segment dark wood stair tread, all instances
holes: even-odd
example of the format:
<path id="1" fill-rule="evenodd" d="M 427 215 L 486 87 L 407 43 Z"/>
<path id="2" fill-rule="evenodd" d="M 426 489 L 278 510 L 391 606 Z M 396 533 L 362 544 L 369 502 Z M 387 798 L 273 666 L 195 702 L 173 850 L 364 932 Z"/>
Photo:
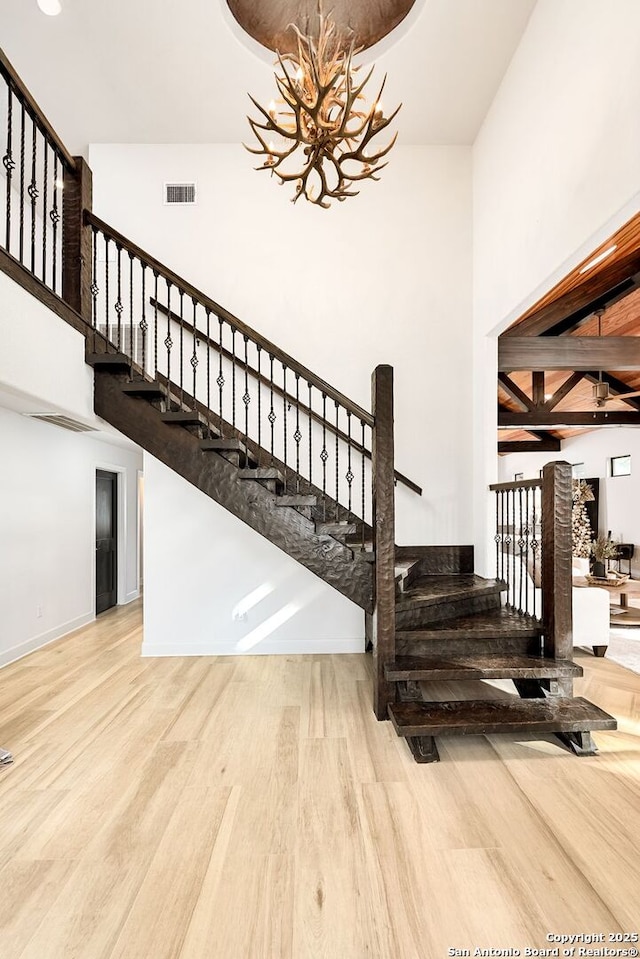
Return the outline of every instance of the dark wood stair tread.
<path id="1" fill-rule="evenodd" d="M 236 439 L 218 438 L 214 437 L 200 441 L 200 449 L 204 451 L 231 452 L 247 453 L 247 449 L 243 443 Z"/>
<path id="2" fill-rule="evenodd" d="M 309 495 L 287 494 L 287 495 L 276 496 L 276 506 L 287 507 L 285 506 L 296 507 L 312 507 L 317 505 L 317 497 L 314 495 Z"/>
<path id="3" fill-rule="evenodd" d="M 572 661 L 554 660 L 540 656 L 454 656 L 448 657 L 443 656 L 423 657 L 401 656 L 384 668 L 387 681 L 460 680 L 530 678 L 552 678 L 582 675 L 583 669 Z"/>
<path id="4" fill-rule="evenodd" d="M 112 372 L 125 371 L 129 371 L 131 367 L 131 361 L 130 357 L 123 353 L 86 353 L 85 356 L 86 363 L 97 370 L 104 369 Z"/>
<path id="5" fill-rule="evenodd" d="M 401 611 L 419 606 L 427 606 L 475 597 L 501 593 L 505 588 L 504 584 L 498 580 L 485 579 L 476 575 L 463 575 L 441 576 L 423 576 L 406 592 L 399 594 L 396 604 L 396 610 Z"/>
<path id="6" fill-rule="evenodd" d="M 137 396 L 149 399 L 157 399 L 166 397 L 166 390 L 157 382 L 151 382 L 143 380 L 123 384 L 121 388 L 124 393 L 131 396 Z"/>
<path id="7" fill-rule="evenodd" d="M 282 474 L 278 469 L 270 467 L 268 468 L 263 467 L 259 468 L 239 469 L 237 474 L 240 479 L 267 480 L 277 480 L 282 482 L 284 478 Z"/>
<path id="8" fill-rule="evenodd" d="M 498 609 L 447 619 L 414 629 L 396 630 L 396 640 L 412 640 L 481 638 L 505 637 L 503 638 L 536 637 L 542 633 L 542 624 L 536 620 L 512 610 L 503 607 Z"/>
<path id="9" fill-rule="evenodd" d="M 200 413 L 191 411 L 169 411 L 161 414 L 161 421 L 167 423 L 173 423 L 184 426 L 208 426 L 207 420 Z"/>
<path id="10" fill-rule="evenodd" d="M 512 699 L 452 701 L 444 702 L 407 702 L 391 704 L 388 709 L 390 717 L 398 734 L 406 737 L 478 734 L 485 734 L 505 732 L 580 732 L 590 730 L 611 730 L 617 727 L 615 719 L 593 704 L 582 698 Z"/>
<path id="11" fill-rule="evenodd" d="M 356 524 L 341 522 L 337 523 L 320 523 L 316 524 L 316 532 L 321 535 L 325 534 L 333 536 L 346 536 L 354 533 L 358 530 Z"/>

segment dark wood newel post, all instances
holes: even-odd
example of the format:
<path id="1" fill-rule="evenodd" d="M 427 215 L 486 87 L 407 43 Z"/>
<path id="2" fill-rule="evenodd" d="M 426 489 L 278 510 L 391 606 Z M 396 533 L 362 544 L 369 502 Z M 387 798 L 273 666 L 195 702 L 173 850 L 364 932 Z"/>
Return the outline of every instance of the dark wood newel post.
<path id="1" fill-rule="evenodd" d="M 374 677 L 373 701 L 376 717 L 381 720 L 387 719 L 387 706 L 393 700 L 392 685 L 385 681 L 384 664 L 395 659 L 395 528 L 393 370 L 390 365 L 379 365 L 372 375 L 372 410 L 374 421 L 372 448 L 372 510 L 373 546 L 375 554 L 374 611 L 372 620 Z"/>
<path id="2" fill-rule="evenodd" d="M 63 231 L 62 252 L 63 257 L 62 298 L 91 325 L 92 318 L 91 274 L 92 270 L 92 244 L 91 227 L 84 224 L 84 210 L 92 210 L 92 172 L 85 160 L 81 157 L 74 157 L 75 170 L 64 169 Z"/>
<path id="3" fill-rule="evenodd" d="M 572 469 L 569 463 L 561 461 L 547 464 L 543 471 L 542 512 L 542 572 L 544 647 L 545 656 L 562 660 L 573 660 L 572 605 L 572 534 L 571 523 L 572 501 Z M 572 695 L 572 680 L 562 680 L 563 695 Z"/>

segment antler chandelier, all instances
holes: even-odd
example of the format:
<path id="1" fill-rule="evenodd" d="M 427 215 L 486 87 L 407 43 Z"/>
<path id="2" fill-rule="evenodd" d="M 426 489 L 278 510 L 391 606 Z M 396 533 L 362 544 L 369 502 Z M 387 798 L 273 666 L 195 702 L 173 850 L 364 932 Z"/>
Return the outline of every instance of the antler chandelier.
<path id="1" fill-rule="evenodd" d="M 245 147 L 250 152 L 265 158 L 258 170 L 270 170 L 282 183 L 295 182 L 294 203 L 302 196 L 314 204 L 328 209 L 331 198 L 340 201 L 359 193 L 351 185 L 365 179 L 379 180 L 378 174 L 387 164 L 381 161 L 389 152 L 397 139 L 397 132 L 384 148 L 369 152 L 371 143 L 392 121 L 400 109 L 400 104 L 388 118 L 384 116 L 381 96 L 386 80 L 386 74 L 373 105 L 367 108 L 363 91 L 373 72 L 373 67 L 361 83 L 354 78 L 360 67 L 352 65 L 352 58 L 358 51 L 354 40 L 345 41 L 338 32 L 334 21 L 320 12 L 318 38 L 303 34 L 295 24 L 290 25 L 297 38 L 297 53 L 277 54 L 275 79 L 280 97 L 280 109 L 273 99 L 266 110 L 250 95 L 252 102 L 261 115 L 260 119 L 247 118 L 259 143 L 259 148 Z"/>

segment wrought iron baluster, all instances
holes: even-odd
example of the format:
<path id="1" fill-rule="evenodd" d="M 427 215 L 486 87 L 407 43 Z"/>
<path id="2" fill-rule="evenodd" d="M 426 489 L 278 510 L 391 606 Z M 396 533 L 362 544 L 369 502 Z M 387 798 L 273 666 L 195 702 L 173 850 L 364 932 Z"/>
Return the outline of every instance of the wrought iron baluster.
<path id="1" fill-rule="evenodd" d="M 8 253 L 11 249 L 11 221 L 12 175 L 15 168 L 15 162 L 13 158 L 12 148 L 13 134 L 13 96 L 11 84 L 7 81 L 7 122 L 6 151 L 3 157 L 3 165 L 5 169 L 6 181 L 6 206 L 5 229 L 5 247 Z"/>
<path id="2" fill-rule="evenodd" d="M 134 297 L 133 274 L 133 265 L 134 257 L 133 253 L 129 250 L 129 324 L 130 328 L 129 333 L 129 354 L 131 361 L 129 368 L 129 380 L 133 380 L 133 362 L 137 359 L 134 355 Z M 125 331 L 125 349 L 126 347 L 126 329 Z"/>
<path id="3" fill-rule="evenodd" d="M 193 341 L 192 346 L 192 354 L 190 362 L 192 367 L 193 373 L 192 383 L 193 409 L 197 411 L 197 372 L 199 361 L 197 351 L 198 342 L 197 335 L 197 300 L 192 297 L 193 313 L 192 327 L 193 325 L 192 337 Z"/>
<path id="4" fill-rule="evenodd" d="M 25 168 L 25 120 L 26 114 L 24 101 L 21 104 L 21 121 L 20 144 L 20 200 L 19 223 L 19 259 L 22 264 L 24 261 L 24 218 Z"/>
<path id="5" fill-rule="evenodd" d="M 323 519 L 326 523 L 327 476 L 327 467 L 328 453 L 326 445 L 326 431 L 327 415 L 326 406 L 327 396 L 323 391 L 322 396 L 322 438 L 323 444 L 320 456 L 322 463 L 322 481 L 323 503 Z"/>
<path id="6" fill-rule="evenodd" d="M 117 331 L 116 335 L 117 343 L 117 352 L 122 352 L 122 347 L 121 343 L 122 337 L 122 314 L 123 310 L 122 297 L 122 275 L 121 262 L 122 246 L 116 242 L 117 256 L 117 299 L 114 308 L 117 315 Z"/>
<path id="7" fill-rule="evenodd" d="M 157 379 L 158 375 L 158 341 L 159 337 L 158 324 L 158 287 L 159 275 L 158 271 L 154 269 L 153 273 L 154 277 L 154 361 L 153 365 L 154 373 L 154 379 Z"/>
<path id="8" fill-rule="evenodd" d="M 525 591 L 525 614 L 529 615 L 529 580 L 528 576 L 530 555 L 529 557 L 530 524 L 529 526 L 530 505 L 529 500 L 531 492 L 528 487 L 525 491 L 525 518 L 524 535 L 525 547 L 524 547 L 527 572 L 527 580 L 526 578 L 527 588 Z M 535 591 L 535 578 L 533 581 L 533 591 Z"/>
<path id="9" fill-rule="evenodd" d="M 273 388 L 274 378 L 274 358 L 273 354 L 269 354 L 270 370 L 269 379 L 270 377 L 270 410 L 268 415 L 268 419 L 270 424 L 270 450 L 271 462 L 273 465 L 274 459 L 274 427 L 276 419 L 276 414 L 274 408 L 274 393 Z"/>
<path id="10" fill-rule="evenodd" d="M 500 580 L 504 582 L 505 580 L 505 552 L 504 548 L 505 542 L 505 496 L 504 491 L 501 490 L 499 494 L 500 498 L 501 512 L 501 517 L 500 530 L 501 534 L 500 553 Z"/>
<path id="11" fill-rule="evenodd" d="M 500 570 L 500 517 L 499 513 L 500 509 L 501 491 L 497 490 L 495 492 L 495 531 L 494 539 L 496 550 L 496 557 L 495 561 L 496 565 L 496 579 L 501 579 Z"/>
<path id="12" fill-rule="evenodd" d="M 147 370 L 147 352 L 146 348 L 148 325 L 146 317 L 146 276 L 147 264 L 141 260 L 141 320 L 139 326 L 141 333 L 141 358 L 142 376 L 143 380 Z"/>
<path id="13" fill-rule="evenodd" d="M 58 157 L 57 153 L 54 149 L 53 193 L 53 204 L 49 215 L 52 225 L 52 289 L 57 293 L 57 269 L 58 247 L 57 232 L 60 215 L 58 208 L 58 200 L 59 180 Z"/>
<path id="14" fill-rule="evenodd" d="M 539 489 L 534 490 L 532 509 L 532 527 L 533 531 L 531 544 L 532 552 L 532 562 L 534 586 L 537 580 L 537 566 L 539 542 L 537 538 L 537 531 L 538 513 L 537 509 Z M 536 617 L 537 613 L 537 602 L 536 591 L 534 588 L 533 595 L 533 616 Z"/>
<path id="15" fill-rule="evenodd" d="M 361 493 L 361 515 L 363 520 L 361 530 L 361 547 L 364 552 L 365 546 L 365 533 L 366 511 L 366 495 L 365 491 L 366 475 L 365 458 L 366 426 L 365 422 L 361 420 L 361 444 L 362 448 L 361 455 L 361 482 L 362 486 Z"/>
<path id="16" fill-rule="evenodd" d="M 518 609 L 521 614 L 524 608 L 523 597 L 524 575 L 526 571 L 523 565 L 526 561 L 524 554 L 523 512 L 522 514 L 523 502 L 523 491 L 521 487 L 517 492 L 518 496 L 519 520 L 519 530 L 518 547 L 519 553 L 517 558 L 519 567 L 518 571 L 519 575 L 519 596 Z M 516 494 L 514 490 L 514 500 Z"/>
<path id="17" fill-rule="evenodd" d="M 92 225 L 92 281 L 91 285 L 92 303 L 93 346 L 93 351 L 97 353 L 97 337 L 98 315 L 98 298 L 99 288 L 97 280 L 97 253 L 98 237 L 97 228 Z"/>
<path id="18" fill-rule="evenodd" d="M 32 145 L 31 168 L 31 179 L 27 190 L 31 203 L 30 256 L 30 268 L 32 273 L 35 274 L 36 226 L 36 206 L 39 193 L 36 180 L 37 156 L 37 127 L 34 119 L 32 119 Z"/>
<path id="19" fill-rule="evenodd" d="M 167 333 L 164 342 L 167 355 L 167 362 L 166 371 L 168 388 L 167 401 L 167 411 L 171 411 L 171 352 L 173 345 L 173 341 L 171 335 L 171 282 L 166 278 L 167 294 Z"/>
<path id="20" fill-rule="evenodd" d="M 351 514 L 352 506 L 352 485 L 354 477 L 351 466 L 352 459 L 351 436 L 351 412 L 347 409 L 347 425 L 348 429 L 347 433 L 348 437 L 347 448 L 347 464 L 348 468 L 345 476 L 348 486 L 348 508 L 349 514 Z"/>
<path id="21" fill-rule="evenodd" d="M 244 372 L 245 370 L 244 383 L 245 391 L 242 398 L 245 406 L 245 468 L 248 468 L 249 418 L 249 409 L 251 398 L 249 390 L 248 369 L 248 336 L 244 333 Z"/>
<path id="22" fill-rule="evenodd" d="M 236 416 L 236 363 L 235 344 L 236 330 L 233 326 L 231 327 L 232 333 L 232 425 L 235 430 Z"/>
<path id="23" fill-rule="evenodd" d="M 258 392 L 257 397 L 257 439 L 258 447 L 257 451 L 258 463 L 258 467 L 261 467 L 262 457 L 262 429 L 261 425 L 262 415 L 261 386 L 261 357 L 262 347 L 256 343 L 257 357 L 257 388 Z"/>
<path id="24" fill-rule="evenodd" d="M 43 175 L 43 189 L 42 212 L 42 280 L 46 285 L 47 263 L 47 215 L 48 193 L 48 162 L 49 148 L 47 139 L 45 137 L 44 142 Z"/>
<path id="25" fill-rule="evenodd" d="M 210 327 L 211 319 L 211 310 L 207 307 L 205 308 L 206 316 L 206 323 L 207 345 L 206 358 L 207 398 L 207 410 L 208 432 L 208 438 L 212 439 L 211 412 L 211 331 Z"/>
<path id="26" fill-rule="evenodd" d="M 218 317 L 219 329 L 219 373 L 216 381 L 218 386 L 219 394 L 219 429 L 222 430 L 223 412 L 223 388 L 225 383 L 225 379 L 223 374 L 222 355 L 222 346 L 223 336 L 222 329 L 224 320 L 220 317 Z"/>
<path id="27" fill-rule="evenodd" d="M 510 491 L 506 491 L 506 525 L 507 523 L 505 543 L 507 556 L 506 557 L 506 567 L 507 595 L 507 601 L 510 606 L 513 606 L 511 591 L 512 586 L 511 579 L 511 543 L 510 520 L 510 500 L 511 498 Z"/>
<path id="28" fill-rule="evenodd" d="M 179 361 L 180 367 L 179 380 L 180 402 L 180 407 L 184 408 L 184 388 L 183 384 L 184 372 L 184 316 L 183 312 L 184 300 L 184 291 L 179 288 Z"/>
<path id="29" fill-rule="evenodd" d="M 335 401 L 335 426 L 336 430 L 335 437 L 335 517 L 337 523 L 339 520 L 339 406 L 338 401 Z"/>
<path id="30" fill-rule="evenodd" d="M 286 381 L 287 367 L 283 362 L 282 366 L 283 372 L 283 419 L 284 423 L 283 438 L 283 451 L 284 473 L 284 492 L 286 495 L 287 489 L 287 413 L 290 406 L 288 403 Z"/>
<path id="31" fill-rule="evenodd" d="M 110 293 L 109 270 L 109 248 L 110 238 L 103 234 L 102 235 L 104 239 L 105 255 L 105 339 L 106 343 L 105 348 L 108 352 L 108 344 L 110 340 L 109 329 L 109 321 L 110 317 L 109 312 Z"/>
<path id="32" fill-rule="evenodd" d="M 296 371 L 295 375 L 296 391 L 296 429 L 293 436 L 296 446 L 296 480 L 295 485 L 296 495 L 300 494 L 300 443 L 302 438 L 302 434 L 300 430 L 299 388 L 300 375 Z"/>
<path id="33" fill-rule="evenodd" d="M 312 407 L 312 385 L 308 381 L 308 407 L 309 411 L 308 418 L 308 460 L 309 478 L 308 476 L 310 487 L 313 481 L 313 476 L 312 472 L 313 468 L 312 443 L 312 417 L 311 413 Z"/>

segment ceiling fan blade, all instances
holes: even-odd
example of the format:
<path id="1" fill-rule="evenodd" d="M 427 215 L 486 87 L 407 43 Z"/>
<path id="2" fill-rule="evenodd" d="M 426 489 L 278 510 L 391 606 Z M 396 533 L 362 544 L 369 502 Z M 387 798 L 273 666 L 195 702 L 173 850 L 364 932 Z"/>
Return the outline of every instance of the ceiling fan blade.
<path id="1" fill-rule="evenodd" d="M 616 399 L 626 399 L 636 397 L 640 397 L 640 390 L 635 391 L 627 393 L 620 393 L 612 396 L 609 398 Z"/>

